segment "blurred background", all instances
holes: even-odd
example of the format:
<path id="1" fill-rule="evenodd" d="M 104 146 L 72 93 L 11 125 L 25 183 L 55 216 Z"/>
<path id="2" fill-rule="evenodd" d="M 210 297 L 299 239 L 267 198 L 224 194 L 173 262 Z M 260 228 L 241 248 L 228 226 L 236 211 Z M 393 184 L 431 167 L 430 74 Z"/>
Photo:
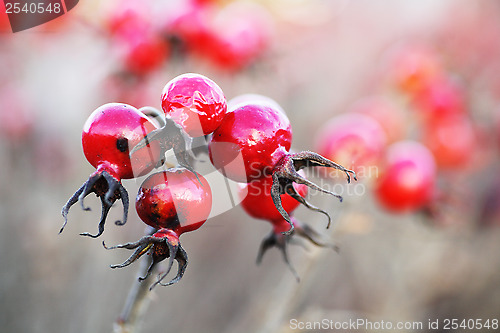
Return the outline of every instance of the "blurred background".
<path id="1" fill-rule="evenodd" d="M 6 332 L 110 332 L 137 272 L 137 264 L 117 271 L 108 267 L 127 259 L 127 251 L 106 251 L 100 243 L 114 244 L 137 240 L 145 229 L 132 208 L 127 225 L 119 227 L 109 222 L 99 240 L 78 236 L 82 232 L 96 232 L 99 212 L 98 200 L 91 195 L 86 201 L 94 210 L 85 213 L 77 205 L 70 211 L 68 227 L 58 236 L 62 224 L 61 207 L 94 170 L 81 153 L 81 128 L 92 111 L 104 103 L 119 102 L 161 108 L 160 94 L 166 82 L 180 74 L 194 71 L 215 80 L 229 99 L 244 93 L 259 93 L 275 99 L 287 112 L 293 127 L 293 150 L 315 150 L 358 172 L 360 181 L 347 186 L 342 174 L 308 173 L 311 179 L 344 195 L 344 202 L 310 190 L 309 200 L 330 213 L 335 225 L 327 230 L 325 217 L 301 207 L 294 215 L 341 246 L 340 254 L 308 244 L 290 247 L 290 258 L 301 279 L 298 284 L 277 250 L 270 250 L 259 267 L 255 263 L 258 246 L 271 229 L 269 224 L 249 217 L 239 206 L 210 219 L 201 229 L 182 237 L 183 246 L 189 254 L 190 264 L 182 281 L 171 287 L 155 289 L 143 326 L 143 332 L 313 332 L 318 330 L 294 329 L 289 321 L 313 322 L 325 319 L 340 322 L 361 319 L 390 322 L 421 322 L 425 331 L 429 321 L 451 319 L 482 319 L 484 323 L 500 317 L 500 178 L 498 174 L 500 143 L 500 34 L 500 2 L 485 0 L 424 0 L 420 1 L 324 0 L 233 1 L 224 0 L 112 1 L 82 0 L 70 13 L 36 28 L 12 34 L 4 10 L 0 14 L 0 301 L 0 327 Z M 124 180 L 132 198 L 142 180 Z M 120 219 L 120 203 L 111 209 L 109 220 Z M 482 331 L 498 331 L 498 326 L 490 326 Z M 471 327 L 460 327 L 457 331 L 472 331 Z"/>

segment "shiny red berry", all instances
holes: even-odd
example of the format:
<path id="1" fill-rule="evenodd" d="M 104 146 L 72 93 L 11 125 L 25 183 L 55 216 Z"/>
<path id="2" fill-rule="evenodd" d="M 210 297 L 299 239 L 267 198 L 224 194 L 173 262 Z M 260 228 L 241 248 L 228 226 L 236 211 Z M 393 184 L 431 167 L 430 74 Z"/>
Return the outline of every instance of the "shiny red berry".
<path id="1" fill-rule="evenodd" d="M 187 73 L 176 77 L 167 83 L 164 88 L 161 97 L 163 110 L 165 114 L 183 127 L 187 134 L 194 138 L 212 133 L 219 126 L 227 111 L 226 99 L 222 90 L 214 81 L 202 75 L 193 73 Z"/>
<path id="2" fill-rule="evenodd" d="M 166 258 L 170 258 L 167 271 L 153 284 L 170 285 L 176 283 L 182 278 L 188 262 L 187 255 L 179 241 L 179 236 L 186 232 L 193 231 L 202 226 L 209 216 L 212 205 L 212 193 L 208 182 L 200 175 L 186 169 L 171 169 L 166 171 L 153 174 L 144 181 L 139 190 L 136 200 L 136 209 L 139 216 L 144 223 L 159 230 L 152 235 L 144 237 L 136 242 L 118 245 L 109 249 L 120 248 L 137 249 L 124 264 L 111 266 L 115 268 L 121 268 L 129 265 L 151 249 L 152 263 L 145 278 L 151 273 L 155 265 Z M 170 271 L 174 260 L 178 261 L 179 269 L 176 277 L 166 284 L 161 282 Z"/>
<path id="3" fill-rule="evenodd" d="M 270 175 L 274 167 L 282 157 L 286 155 L 290 149 L 292 140 L 292 131 L 290 122 L 287 116 L 273 108 L 256 103 L 241 104 L 234 110 L 226 115 L 221 124 L 213 134 L 209 147 L 210 158 L 214 166 L 218 169 L 227 177 L 235 181 L 244 183 Z"/>
<path id="4" fill-rule="evenodd" d="M 338 195 L 321 188 L 301 176 L 296 172 L 306 167 L 314 167 L 319 166 L 335 168 L 345 172 L 349 182 L 352 173 L 356 177 L 353 171 L 346 169 L 340 165 L 318 154 L 308 151 L 296 153 L 289 153 L 292 137 L 292 129 L 287 116 L 279 109 L 270 104 L 249 101 L 248 103 L 241 103 L 225 116 L 221 124 L 213 134 L 209 146 L 209 155 L 213 165 L 227 177 L 235 181 L 245 183 L 271 176 L 273 180 L 273 184 L 271 188 L 271 196 L 276 207 L 283 217 L 293 227 L 291 220 L 282 205 L 280 197 L 294 182 L 306 185 L 314 189 L 342 198 Z"/>
<path id="5" fill-rule="evenodd" d="M 83 234 L 94 237 L 101 235 L 104 230 L 104 224 L 109 210 L 114 202 L 118 199 L 122 200 L 124 207 L 123 221 L 117 221 L 116 224 L 124 224 L 127 218 L 128 206 L 128 195 L 121 183 L 121 179 L 129 179 L 146 174 L 154 168 L 160 159 L 160 148 L 158 143 L 152 143 L 131 153 L 130 149 L 156 128 L 155 124 L 147 117 L 138 110 L 130 105 L 118 103 L 110 103 L 97 108 L 90 116 L 85 123 L 82 134 L 82 144 L 84 153 L 89 163 L 97 169 L 83 185 L 76 191 L 63 208 L 62 213 L 65 220 L 61 233 L 67 222 L 67 215 L 71 206 L 80 200 L 83 210 L 90 210 L 84 206 L 83 200 L 89 194 L 93 192 L 101 199 L 102 211 L 98 234 L 93 235 L 87 233 Z"/>
<path id="6" fill-rule="evenodd" d="M 139 216 L 145 223 L 157 229 L 164 228 L 170 229 L 179 234 L 198 229 L 207 219 L 211 210 L 212 202 L 212 195 L 209 184 L 201 175 L 193 173 L 185 169 L 176 169 L 153 174 L 144 181 L 139 190 L 136 201 L 136 209 Z"/>
<path id="7" fill-rule="evenodd" d="M 126 104 L 116 103 L 110 103 L 102 106 L 95 110 L 87 120 L 83 128 L 82 137 L 82 141 L 83 151 L 88 161 L 97 169 L 104 169 L 118 179 L 128 179 L 137 177 L 146 174 L 153 169 L 159 158 L 159 149 L 158 144 L 154 144 L 151 149 L 144 149 L 136 152 L 130 156 L 129 149 L 133 147 L 149 133 L 157 128 L 155 125 L 148 117 L 132 106 Z"/>

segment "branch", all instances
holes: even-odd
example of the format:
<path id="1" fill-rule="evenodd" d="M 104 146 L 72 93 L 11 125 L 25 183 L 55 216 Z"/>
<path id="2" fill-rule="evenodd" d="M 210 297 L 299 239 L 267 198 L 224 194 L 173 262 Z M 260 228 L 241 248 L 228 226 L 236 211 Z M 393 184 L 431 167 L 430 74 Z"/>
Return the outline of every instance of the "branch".
<path id="1" fill-rule="evenodd" d="M 146 276 L 148 269 L 152 262 L 152 255 L 145 255 L 141 261 L 138 273 L 128 295 L 120 315 L 115 322 L 113 326 L 113 333 L 139 333 L 143 317 L 149 305 L 150 301 L 149 287 L 151 286 L 152 278 L 156 274 L 151 274 L 144 280 L 140 281 L 138 278 Z M 156 229 L 151 228 L 146 231 L 147 235 Z"/>

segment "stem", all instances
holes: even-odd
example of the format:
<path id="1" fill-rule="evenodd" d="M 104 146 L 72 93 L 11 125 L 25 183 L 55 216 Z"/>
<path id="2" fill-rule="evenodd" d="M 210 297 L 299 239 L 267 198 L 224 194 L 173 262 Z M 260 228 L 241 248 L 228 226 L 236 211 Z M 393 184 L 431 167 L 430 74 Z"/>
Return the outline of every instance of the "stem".
<path id="1" fill-rule="evenodd" d="M 267 310 L 263 311 L 264 315 L 261 327 L 256 331 L 260 333 L 284 332 L 288 330 L 283 329 L 283 324 L 287 322 L 287 318 L 302 300 L 308 297 L 307 293 L 314 287 L 316 274 L 321 265 L 332 252 L 317 247 L 313 247 L 307 259 L 303 272 L 300 276 L 300 283 L 297 283 L 288 277 L 284 276 L 281 282 L 275 288 L 270 298 L 272 301 L 268 302 Z M 336 232 L 334 227 L 327 235 L 331 236 Z M 349 205 L 345 209 L 349 210 Z"/>
<path id="2" fill-rule="evenodd" d="M 148 269 L 152 262 L 152 255 L 145 255 L 141 261 L 138 273 L 128 295 L 120 315 L 115 322 L 113 326 L 113 333 L 139 333 L 142 320 L 150 303 L 149 290 L 152 282 L 152 278 L 156 275 L 151 274 L 144 280 L 140 281 L 138 277 L 144 277 L 147 273 Z M 151 228 L 146 231 L 149 236 L 151 229 L 154 233 L 155 229 Z"/>

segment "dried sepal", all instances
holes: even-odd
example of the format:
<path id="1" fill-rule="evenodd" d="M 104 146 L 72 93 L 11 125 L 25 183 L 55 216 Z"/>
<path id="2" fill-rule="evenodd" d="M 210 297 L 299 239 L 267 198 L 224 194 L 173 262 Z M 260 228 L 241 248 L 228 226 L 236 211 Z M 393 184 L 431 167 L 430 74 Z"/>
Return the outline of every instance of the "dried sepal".
<path id="1" fill-rule="evenodd" d="M 300 281 L 300 277 L 291 263 L 288 254 L 288 244 L 297 240 L 300 239 L 306 240 L 319 247 L 330 248 L 337 252 L 339 251 L 339 247 L 335 244 L 326 241 L 323 236 L 308 225 L 300 222 L 291 216 L 292 223 L 294 224 L 294 230 L 290 233 L 283 233 L 274 231 L 264 238 L 260 245 L 256 261 L 258 265 L 260 264 L 264 255 L 270 248 L 275 247 L 281 251 L 284 261 L 298 282 Z"/>
<path id="2" fill-rule="evenodd" d="M 100 171 L 98 170 L 92 174 L 89 178 L 69 199 L 62 209 L 62 215 L 64 219 L 64 223 L 59 232 L 62 233 L 68 221 L 68 214 L 70 209 L 75 203 L 80 202 L 81 208 L 87 211 L 91 208 L 84 205 L 84 198 L 91 193 L 95 193 L 100 198 L 102 211 L 97 234 L 81 233 L 81 235 L 95 238 L 100 236 L 104 231 L 104 226 L 109 211 L 115 201 L 121 199 L 123 204 L 123 219 L 115 221 L 115 225 L 124 225 L 127 220 L 129 204 L 129 200 L 128 193 L 119 180 L 114 177 L 106 171 Z"/>
<path id="3" fill-rule="evenodd" d="M 149 133 L 130 151 L 130 155 L 134 154 L 137 151 L 155 141 L 159 142 L 161 151 L 160 156 L 164 156 L 168 150 L 172 149 L 179 165 L 193 172 L 194 172 L 193 166 L 194 157 L 191 151 L 192 138 L 187 135 L 183 128 L 170 118 L 166 117 L 164 126 Z M 161 166 L 162 161 L 160 161 Z"/>
<path id="4" fill-rule="evenodd" d="M 333 192 L 327 190 L 320 187 L 299 174 L 298 171 L 307 167 L 325 167 L 334 168 L 342 171 L 346 174 L 348 184 L 352 179 L 357 180 L 355 172 L 344 167 L 316 153 L 309 151 L 304 151 L 298 153 L 288 154 L 283 157 L 274 168 L 272 173 L 273 183 L 271 189 L 271 196 L 276 207 L 282 216 L 290 224 L 290 229 L 284 233 L 290 234 L 293 231 L 294 227 L 289 215 L 283 207 L 281 201 L 281 195 L 287 193 L 289 194 L 309 209 L 323 213 L 328 217 L 328 222 L 327 229 L 330 225 L 331 219 L 328 213 L 310 204 L 293 190 L 293 183 L 303 184 L 313 189 L 336 197 L 342 202 L 342 196 Z"/>
<path id="5" fill-rule="evenodd" d="M 165 229 L 161 229 L 152 235 L 148 235 L 135 242 L 131 242 L 108 247 L 103 241 L 103 246 L 107 249 L 115 249 L 122 248 L 131 250 L 135 250 L 128 259 L 121 264 L 111 265 L 110 268 L 123 268 L 133 263 L 145 254 L 152 255 L 152 261 L 145 276 L 139 278 L 140 282 L 146 279 L 151 275 L 158 263 L 169 258 L 167 269 L 164 273 L 159 274 L 156 282 L 151 285 L 150 290 L 159 284 L 163 286 L 168 286 L 179 282 L 183 276 L 188 263 L 188 259 L 186 251 L 182 248 L 177 235 L 170 230 Z M 172 269 L 175 260 L 178 264 L 178 271 L 175 277 L 166 283 L 162 282 Z"/>

